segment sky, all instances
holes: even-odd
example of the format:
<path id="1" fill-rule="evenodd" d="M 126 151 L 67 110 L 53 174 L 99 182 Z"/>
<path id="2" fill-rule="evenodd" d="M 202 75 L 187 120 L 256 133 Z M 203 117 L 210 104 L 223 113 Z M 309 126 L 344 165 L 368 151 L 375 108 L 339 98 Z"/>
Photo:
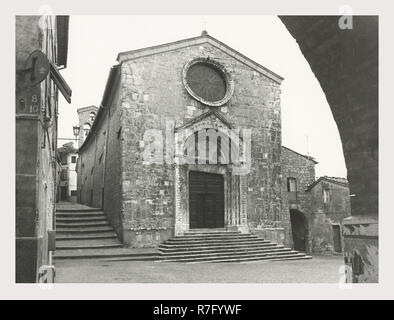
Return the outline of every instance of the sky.
<path id="1" fill-rule="evenodd" d="M 72 126 L 78 123 L 76 110 L 81 107 L 100 104 L 111 65 L 117 64 L 116 58 L 118 53 L 198 36 L 204 28 L 212 36 L 274 72 L 285 78 L 281 86 L 282 132 L 282 144 L 300 153 L 308 154 L 316 159 L 319 163 L 316 167 L 316 177 L 324 175 L 346 177 L 347 173 L 339 133 L 323 91 L 296 43 L 277 16 L 197 16 L 83 16 L 76 15 L 70 16 L 68 58 L 67 68 L 60 72 L 72 89 L 72 103 L 68 104 L 61 96 L 59 100 L 59 138 L 73 138 Z M 67 141 L 59 140 L 59 146 Z"/>

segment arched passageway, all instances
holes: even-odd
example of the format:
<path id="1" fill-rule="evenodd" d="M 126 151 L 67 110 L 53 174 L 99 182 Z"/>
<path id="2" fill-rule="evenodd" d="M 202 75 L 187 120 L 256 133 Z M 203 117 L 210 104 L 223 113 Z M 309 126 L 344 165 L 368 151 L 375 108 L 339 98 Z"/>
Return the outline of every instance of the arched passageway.
<path id="1" fill-rule="evenodd" d="M 290 216 L 292 232 L 293 242 L 294 249 L 301 252 L 307 252 L 308 244 L 309 233 L 308 222 L 304 214 L 298 210 L 290 209 Z"/>
<path id="2" fill-rule="evenodd" d="M 348 175 L 351 196 L 351 217 L 346 218 L 343 223 L 344 246 L 345 264 L 351 268 L 355 250 L 359 253 L 369 270 L 363 269 L 364 274 L 358 277 L 358 282 L 378 282 L 378 119 L 378 16 L 279 16 L 281 20 L 297 42 L 324 92 L 340 133 Z"/>

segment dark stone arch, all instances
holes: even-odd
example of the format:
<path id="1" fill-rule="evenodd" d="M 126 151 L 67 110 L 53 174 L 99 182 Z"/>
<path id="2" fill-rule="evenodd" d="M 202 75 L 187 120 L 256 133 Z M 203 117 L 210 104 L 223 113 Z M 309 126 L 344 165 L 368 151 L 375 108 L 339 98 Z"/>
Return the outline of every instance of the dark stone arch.
<path id="1" fill-rule="evenodd" d="M 290 217 L 293 242 L 293 246 L 295 250 L 302 252 L 310 252 L 309 244 L 310 234 L 310 230 L 308 220 L 304 213 L 298 210 L 294 209 L 290 209 Z"/>
<path id="2" fill-rule="evenodd" d="M 371 257 L 371 252 L 378 252 L 378 102 L 378 16 L 351 16 L 352 22 L 352 29 L 343 29 L 339 26 L 340 16 L 279 16 L 281 20 L 287 29 L 297 42 L 324 92 L 340 134 L 348 175 L 351 196 L 351 212 L 352 216 L 344 220 L 345 261 L 351 261 L 356 248 L 360 253 L 364 261 L 368 261 L 370 268 L 367 272 L 368 276 L 358 281 L 377 282 L 378 276 L 377 257 Z M 364 225 L 363 230 L 359 229 L 360 223 Z M 368 233 L 368 238 L 364 237 L 363 232 Z"/>

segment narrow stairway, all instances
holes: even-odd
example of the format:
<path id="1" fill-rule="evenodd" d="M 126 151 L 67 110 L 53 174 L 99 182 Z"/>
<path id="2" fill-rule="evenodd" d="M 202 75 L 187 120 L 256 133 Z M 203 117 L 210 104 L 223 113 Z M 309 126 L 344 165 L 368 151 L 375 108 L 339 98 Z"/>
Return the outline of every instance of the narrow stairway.
<path id="1" fill-rule="evenodd" d="M 68 259 L 109 258 L 126 258 L 130 260 L 156 260 L 158 255 L 156 250 L 151 250 L 151 252 L 144 250 L 140 252 L 136 249 L 124 248 L 122 243 L 118 239 L 114 229 L 110 226 L 104 213 L 101 209 L 87 207 L 82 205 L 64 203 L 59 205 L 56 214 L 56 251 L 54 256 L 55 260 Z"/>
<path id="2" fill-rule="evenodd" d="M 237 231 L 217 230 L 197 230 L 187 232 L 182 236 L 175 237 L 168 240 L 159 245 L 159 250 L 161 253 L 161 261 L 166 262 L 187 262 L 191 263 L 208 262 L 248 262 L 265 260 L 266 261 L 274 261 L 304 259 L 309 259 L 312 257 L 305 254 L 277 244 L 270 241 L 259 238 L 255 235 L 249 234 L 243 234 Z"/>

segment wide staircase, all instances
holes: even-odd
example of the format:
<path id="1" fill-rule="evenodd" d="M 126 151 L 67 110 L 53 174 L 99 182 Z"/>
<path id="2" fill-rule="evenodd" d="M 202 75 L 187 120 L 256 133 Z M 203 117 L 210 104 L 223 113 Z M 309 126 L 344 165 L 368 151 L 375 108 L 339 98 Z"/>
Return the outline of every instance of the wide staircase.
<path id="1" fill-rule="evenodd" d="M 104 213 L 101 209 L 93 208 L 78 204 L 66 203 L 61 203 L 57 205 L 56 216 L 56 251 L 54 257 L 56 260 L 67 259 L 83 259 L 94 258 L 117 259 L 126 258 L 129 260 L 156 260 L 158 255 L 156 250 L 145 250 L 140 252 L 136 249 L 123 248 L 123 244 L 118 239 L 114 229 L 110 226 Z"/>
<path id="2" fill-rule="evenodd" d="M 106 216 L 101 209 L 93 208 L 78 204 L 62 203 L 57 205 L 56 218 L 56 251 L 54 257 L 55 261 L 67 259 L 95 259 L 115 261 L 146 260 L 169 262 L 179 262 L 196 263 L 211 262 L 215 263 L 226 262 L 250 262 L 263 260 L 270 261 L 305 259 L 312 258 L 304 254 L 250 234 L 245 234 L 235 231 L 229 231 L 225 229 L 193 229 L 187 232 L 182 236 L 173 237 L 160 244 L 158 248 L 146 249 L 124 248 L 122 244 L 118 239 L 114 230 L 109 224 Z"/>
<path id="3" fill-rule="evenodd" d="M 235 231 L 228 231 L 224 229 L 197 229 L 185 233 L 183 236 L 179 236 L 169 239 L 158 246 L 161 253 L 161 261 L 166 262 L 186 262 L 191 263 L 212 262 L 216 263 L 227 262 L 237 262 L 268 261 L 274 261 L 304 259 L 309 259 L 312 257 L 305 254 L 277 244 L 270 241 L 259 238 L 255 235 L 249 234 L 245 234 Z"/>

